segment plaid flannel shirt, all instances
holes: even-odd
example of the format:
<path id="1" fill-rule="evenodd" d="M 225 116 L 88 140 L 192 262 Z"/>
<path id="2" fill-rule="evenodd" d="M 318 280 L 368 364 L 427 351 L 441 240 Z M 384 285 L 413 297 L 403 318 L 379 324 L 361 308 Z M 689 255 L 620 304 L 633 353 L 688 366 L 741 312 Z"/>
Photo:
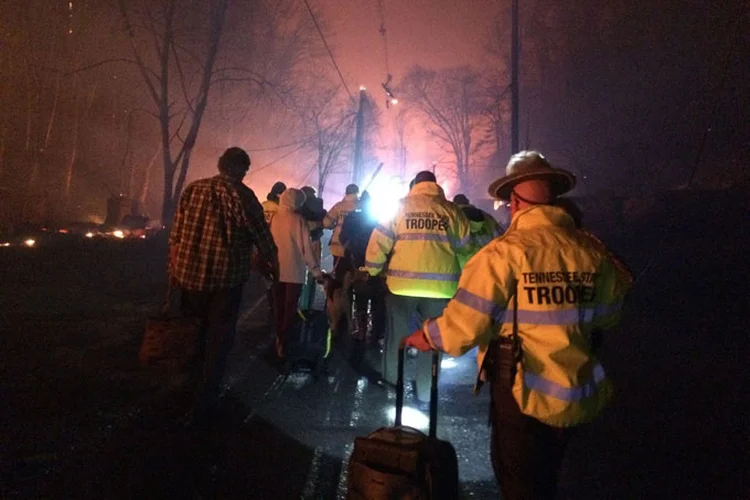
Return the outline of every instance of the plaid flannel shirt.
<path id="1" fill-rule="evenodd" d="M 170 235 L 170 255 L 169 272 L 179 285 L 187 290 L 210 291 L 231 288 L 244 283 L 250 276 L 253 245 L 257 247 L 260 256 L 269 262 L 277 262 L 277 249 L 264 216 L 263 209 L 253 191 L 241 182 L 220 174 L 211 178 L 202 179 L 188 185 L 180 199 Z"/>

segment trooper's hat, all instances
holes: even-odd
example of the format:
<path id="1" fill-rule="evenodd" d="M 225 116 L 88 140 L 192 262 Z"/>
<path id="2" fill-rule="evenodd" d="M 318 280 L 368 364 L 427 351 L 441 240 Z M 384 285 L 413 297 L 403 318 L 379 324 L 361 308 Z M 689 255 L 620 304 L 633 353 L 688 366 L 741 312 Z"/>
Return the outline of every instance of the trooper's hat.
<path id="1" fill-rule="evenodd" d="M 489 193 L 493 198 L 507 202 L 515 185 L 522 182 L 534 179 L 543 179 L 550 182 L 553 196 L 559 196 L 571 190 L 576 184 L 575 174 L 563 169 L 553 168 L 543 155 L 535 151 L 521 151 L 511 157 L 506 168 L 506 175 L 492 182 L 489 187 Z"/>

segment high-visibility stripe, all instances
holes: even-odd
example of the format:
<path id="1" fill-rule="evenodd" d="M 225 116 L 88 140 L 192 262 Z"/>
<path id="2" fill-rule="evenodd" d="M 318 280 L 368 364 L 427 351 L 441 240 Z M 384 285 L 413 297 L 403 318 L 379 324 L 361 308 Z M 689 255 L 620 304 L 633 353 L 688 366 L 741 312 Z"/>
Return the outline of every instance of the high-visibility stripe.
<path id="1" fill-rule="evenodd" d="M 384 268 L 385 264 L 385 262 L 381 263 L 377 263 L 369 261 L 365 261 L 365 267 L 371 268 L 377 270 Z"/>
<path id="2" fill-rule="evenodd" d="M 386 274 L 389 276 L 401 278 L 441 281 L 459 281 L 460 273 L 456 274 L 448 273 L 435 273 L 417 272 L 397 270 L 389 269 Z"/>
<path id="3" fill-rule="evenodd" d="M 541 311 L 518 309 L 517 314 L 517 319 L 518 323 L 522 323 L 542 325 L 572 325 L 592 322 L 595 311 L 593 308 L 585 308 L 581 309 L 574 309 L 545 311 Z M 508 323 L 513 323 L 513 310 L 505 310 L 503 317 L 503 322 Z"/>
<path id="4" fill-rule="evenodd" d="M 471 241 L 471 235 L 470 235 L 461 239 L 456 242 L 456 247 L 458 248 L 462 248 L 468 245 Z"/>
<path id="5" fill-rule="evenodd" d="M 394 241 L 395 237 L 395 236 L 393 232 L 389 229 L 384 226 L 380 225 L 376 225 L 375 229 L 388 238 Z"/>
<path id="6" fill-rule="evenodd" d="M 561 385 L 537 375 L 527 372 L 524 373 L 524 382 L 527 388 L 528 388 L 563 401 L 572 402 L 576 402 L 592 396 L 596 393 L 598 384 L 605 379 L 605 374 L 603 368 L 600 364 L 596 364 L 593 369 L 593 379 L 585 384 L 575 387 L 565 387 Z"/>
<path id="7" fill-rule="evenodd" d="M 398 236 L 398 240 L 405 241 L 435 241 L 449 243 L 450 241 L 448 236 L 444 234 L 430 233 L 403 233 Z"/>
<path id="8" fill-rule="evenodd" d="M 434 347 L 439 350 L 442 350 L 443 345 L 442 338 L 436 317 L 435 319 L 431 319 L 426 322 L 425 330 L 429 337 Z"/>
<path id="9" fill-rule="evenodd" d="M 495 302 L 485 299 L 463 288 L 459 288 L 459 289 L 453 298 L 458 302 L 486 315 L 491 316 L 493 320 L 495 320 L 502 317 L 505 311 L 505 309 Z"/>
<path id="10" fill-rule="evenodd" d="M 572 325 L 584 323 L 591 323 L 597 315 L 598 317 L 616 313 L 621 309 L 621 303 L 607 305 L 598 305 L 586 308 L 546 311 L 536 311 L 520 309 L 517 312 L 517 319 L 519 323 L 523 323 L 543 325 Z M 513 323 L 513 310 L 504 311 L 503 322 L 509 323 Z"/>

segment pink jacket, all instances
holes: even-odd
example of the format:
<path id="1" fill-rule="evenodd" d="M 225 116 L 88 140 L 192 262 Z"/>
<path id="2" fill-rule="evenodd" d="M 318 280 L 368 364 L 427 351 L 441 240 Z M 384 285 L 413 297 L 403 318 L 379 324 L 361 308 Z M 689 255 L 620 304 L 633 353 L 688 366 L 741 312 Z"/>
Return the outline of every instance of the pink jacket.
<path id="1" fill-rule="evenodd" d="M 320 274 L 320 257 L 315 255 L 310 237 L 310 232 L 306 221 L 298 212 L 305 200 L 305 194 L 297 189 L 289 188 L 280 195 L 279 208 L 270 225 L 272 236 L 278 248 L 279 270 L 279 282 L 304 284 L 307 267 L 317 278 Z"/>

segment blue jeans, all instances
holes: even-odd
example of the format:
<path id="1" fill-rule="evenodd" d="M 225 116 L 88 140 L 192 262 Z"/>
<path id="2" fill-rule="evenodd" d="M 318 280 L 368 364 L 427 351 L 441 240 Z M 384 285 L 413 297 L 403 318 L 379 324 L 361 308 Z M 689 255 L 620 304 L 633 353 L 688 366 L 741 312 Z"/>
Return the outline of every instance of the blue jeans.
<path id="1" fill-rule="evenodd" d="M 386 312 L 387 318 L 385 343 L 382 364 L 382 375 L 387 382 L 395 384 L 397 377 L 398 352 L 401 339 L 419 329 L 424 320 L 441 315 L 449 299 L 414 297 L 390 294 L 386 295 Z M 418 400 L 422 402 L 429 402 L 430 395 L 431 373 L 431 353 L 419 353 L 416 362 L 416 395 Z"/>

